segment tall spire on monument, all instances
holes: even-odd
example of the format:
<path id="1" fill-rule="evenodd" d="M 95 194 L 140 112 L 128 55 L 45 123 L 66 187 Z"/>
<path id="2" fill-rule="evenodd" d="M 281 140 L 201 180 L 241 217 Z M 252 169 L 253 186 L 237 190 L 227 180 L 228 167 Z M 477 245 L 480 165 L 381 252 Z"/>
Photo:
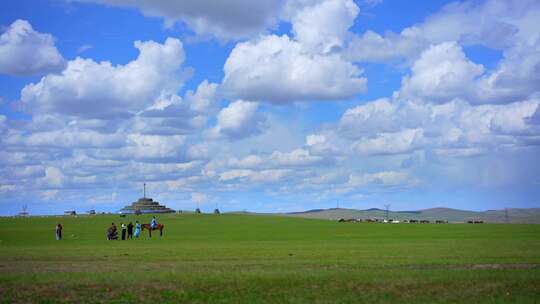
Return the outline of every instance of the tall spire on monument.
<path id="1" fill-rule="evenodd" d="M 161 205 L 159 202 L 155 201 L 151 198 L 146 196 L 146 183 L 143 183 L 143 197 L 138 199 L 137 201 L 119 210 L 120 214 L 135 214 L 140 215 L 138 214 L 155 213 L 174 213 L 175 210 L 168 208 L 164 205 Z"/>

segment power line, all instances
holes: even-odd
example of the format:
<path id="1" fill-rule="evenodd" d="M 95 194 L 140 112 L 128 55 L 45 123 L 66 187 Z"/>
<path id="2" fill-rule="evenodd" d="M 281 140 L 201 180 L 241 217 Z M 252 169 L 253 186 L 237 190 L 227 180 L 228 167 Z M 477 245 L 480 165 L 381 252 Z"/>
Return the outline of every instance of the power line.
<path id="1" fill-rule="evenodd" d="M 388 220 L 389 216 L 389 209 L 391 205 L 390 204 L 386 204 L 384 205 L 386 212 L 386 220 Z"/>

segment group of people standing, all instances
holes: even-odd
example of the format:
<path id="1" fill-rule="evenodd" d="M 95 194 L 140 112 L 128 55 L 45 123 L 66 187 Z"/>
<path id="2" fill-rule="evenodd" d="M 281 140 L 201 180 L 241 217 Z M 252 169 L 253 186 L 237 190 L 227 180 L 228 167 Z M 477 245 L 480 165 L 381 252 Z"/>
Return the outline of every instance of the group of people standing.
<path id="1" fill-rule="evenodd" d="M 134 237 L 139 238 L 141 231 L 141 225 L 138 220 L 134 224 L 130 221 L 129 224 L 121 223 L 121 240 L 131 239 Z M 113 222 L 107 230 L 107 240 L 118 240 L 118 229 L 114 222 Z M 59 223 L 58 223 L 55 230 L 56 236 L 56 240 L 62 240 L 62 234 L 63 226 Z M 155 217 L 153 217 L 150 224 L 150 229 L 154 230 L 158 227 L 157 222 Z"/>
<path id="2" fill-rule="evenodd" d="M 135 224 L 135 226 L 131 221 L 129 224 L 121 223 L 121 240 L 132 239 L 134 235 L 137 239 L 140 235 L 141 229 L 141 225 L 137 220 Z M 112 225 L 108 228 L 107 233 L 107 239 L 110 240 L 117 240 L 118 238 L 118 231 L 117 226 L 113 223 L 110 224 Z"/>

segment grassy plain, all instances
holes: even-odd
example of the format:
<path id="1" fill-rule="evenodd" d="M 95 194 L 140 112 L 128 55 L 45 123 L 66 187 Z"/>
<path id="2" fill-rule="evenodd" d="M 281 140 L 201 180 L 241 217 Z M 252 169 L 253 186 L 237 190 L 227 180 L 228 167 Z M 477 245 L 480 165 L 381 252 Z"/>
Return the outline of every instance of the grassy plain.
<path id="1" fill-rule="evenodd" d="M 236 215 L 190 215 L 160 215 L 157 220 L 165 225 L 164 238 L 143 236 L 139 239 L 126 241 L 105 241 L 105 230 L 111 222 L 134 221 L 136 217 L 101 216 L 10 218 L 0 218 L 0 303 L 33 302 L 53 303 L 60 302 L 92 303 L 97 302 L 126 303 L 132 302 L 179 303 L 359 303 L 405 302 L 424 303 L 540 303 L 540 225 L 400 224 L 340 223 L 331 221 L 272 216 Z M 54 241 L 54 226 L 58 221 L 64 225 L 64 241 Z M 140 216 L 142 222 L 149 222 L 150 216 Z"/>

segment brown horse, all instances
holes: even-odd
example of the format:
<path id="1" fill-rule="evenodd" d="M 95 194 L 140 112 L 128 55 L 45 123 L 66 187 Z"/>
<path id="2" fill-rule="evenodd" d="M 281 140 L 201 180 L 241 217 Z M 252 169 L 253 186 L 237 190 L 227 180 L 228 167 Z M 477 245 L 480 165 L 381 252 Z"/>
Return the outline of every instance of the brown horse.
<path id="1" fill-rule="evenodd" d="M 149 237 L 153 236 L 152 235 L 152 231 L 151 226 L 150 224 L 142 224 L 141 227 L 141 231 L 145 231 L 143 230 L 147 229 L 149 233 Z M 160 236 L 163 236 L 163 232 L 164 226 L 163 224 L 157 224 L 156 229 L 153 230 L 159 230 L 160 232 Z"/>

